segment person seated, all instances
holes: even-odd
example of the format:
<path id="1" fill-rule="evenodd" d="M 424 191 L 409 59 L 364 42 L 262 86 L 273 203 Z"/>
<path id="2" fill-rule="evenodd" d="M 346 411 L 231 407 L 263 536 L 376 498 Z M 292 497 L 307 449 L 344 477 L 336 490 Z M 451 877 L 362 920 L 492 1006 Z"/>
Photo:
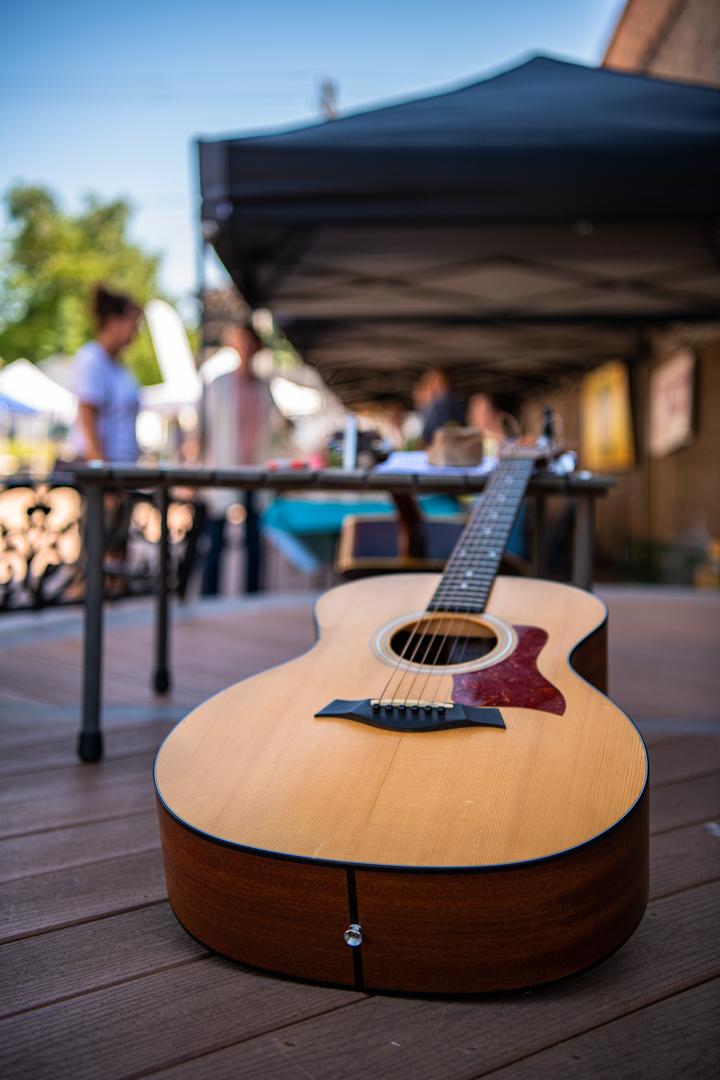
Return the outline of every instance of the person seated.
<path id="1" fill-rule="evenodd" d="M 449 424 L 465 425 L 466 403 L 453 391 L 447 370 L 441 367 L 436 367 L 429 370 L 420 381 L 415 391 L 415 399 L 420 405 L 423 419 L 422 440 L 425 447 L 430 446 L 436 430 Z"/>
<path id="2" fill-rule="evenodd" d="M 467 417 L 468 426 L 481 432 L 484 440 L 484 453 L 486 457 L 499 457 L 503 445 L 509 437 L 520 434 L 520 428 L 516 418 L 517 406 L 515 400 L 509 397 L 485 392 L 478 392 L 471 396 L 468 404 Z"/>

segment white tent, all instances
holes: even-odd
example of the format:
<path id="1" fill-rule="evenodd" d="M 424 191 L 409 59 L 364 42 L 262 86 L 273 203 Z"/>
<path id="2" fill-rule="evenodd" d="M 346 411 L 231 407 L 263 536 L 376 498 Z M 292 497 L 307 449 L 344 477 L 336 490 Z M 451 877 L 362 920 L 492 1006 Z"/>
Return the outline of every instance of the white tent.
<path id="1" fill-rule="evenodd" d="M 26 359 L 18 359 L 0 370 L 0 391 L 21 404 L 26 405 L 37 412 L 67 424 L 71 424 L 75 416 L 77 405 L 76 396 L 49 377 Z"/>
<path id="2" fill-rule="evenodd" d="M 195 364 L 189 340 L 183 323 L 175 309 L 165 301 L 157 299 L 148 302 L 144 309 L 145 317 L 164 382 L 141 389 L 141 403 L 144 408 L 170 410 L 197 403 L 201 395 L 202 385 Z"/>

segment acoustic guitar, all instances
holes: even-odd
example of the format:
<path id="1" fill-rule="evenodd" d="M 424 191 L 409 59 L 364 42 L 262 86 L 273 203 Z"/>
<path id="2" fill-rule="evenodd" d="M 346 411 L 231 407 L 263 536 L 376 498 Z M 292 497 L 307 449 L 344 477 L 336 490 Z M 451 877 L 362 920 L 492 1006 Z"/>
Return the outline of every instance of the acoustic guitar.
<path id="1" fill-rule="evenodd" d="M 567 585 L 497 575 L 498 565 L 535 463 L 512 455 L 495 470 L 442 574 L 404 574 L 364 579 L 329 590 L 317 603 L 318 642 L 306 655 L 227 689 L 196 709 L 169 734 L 157 756 L 155 778 L 169 899 L 179 922 L 202 943 L 225 956 L 290 976 L 373 990 L 436 992 L 498 991 L 540 984 L 582 970 L 617 949 L 634 931 L 648 902 L 648 758 L 637 728 L 605 695 L 605 607 L 595 596 Z"/>

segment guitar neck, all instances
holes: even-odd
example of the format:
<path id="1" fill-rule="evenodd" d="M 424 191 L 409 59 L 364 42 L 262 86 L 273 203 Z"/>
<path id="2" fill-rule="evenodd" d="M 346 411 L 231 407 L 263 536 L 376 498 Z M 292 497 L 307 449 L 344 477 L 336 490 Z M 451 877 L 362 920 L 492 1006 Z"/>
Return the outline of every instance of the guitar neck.
<path id="1" fill-rule="evenodd" d="M 509 458 L 504 460 L 493 475 L 450 556 L 441 581 L 428 606 L 429 611 L 441 611 L 482 613 L 485 609 L 506 546 L 535 465 L 531 458 Z"/>

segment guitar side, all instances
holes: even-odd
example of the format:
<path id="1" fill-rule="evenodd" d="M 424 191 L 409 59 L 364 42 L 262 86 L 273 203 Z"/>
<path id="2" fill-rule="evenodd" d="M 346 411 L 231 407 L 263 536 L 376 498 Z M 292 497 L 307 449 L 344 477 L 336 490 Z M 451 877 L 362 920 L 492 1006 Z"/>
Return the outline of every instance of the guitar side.
<path id="1" fill-rule="evenodd" d="M 602 670 L 604 608 L 595 598 L 565 586 L 498 578 L 489 610 L 510 621 L 536 622 L 548 635 L 536 662 L 540 673 L 568 702 L 563 716 L 528 708 L 503 707 L 508 730 L 448 731 L 397 735 L 341 720 L 316 720 L 313 712 L 333 698 L 358 696 L 388 670 L 371 648 L 376 628 L 429 596 L 438 579 L 433 574 L 360 581 L 329 592 L 318 604 L 319 643 L 305 656 L 229 689 L 199 708 L 171 734 L 158 755 L 156 778 L 170 901 L 181 923 L 205 944 L 236 959 L 298 977 L 375 989 L 462 992 L 509 989 L 549 981 L 588 966 L 620 945 L 640 920 L 647 900 L 647 833 L 646 757 L 641 740 L 626 717 L 568 666 L 570 652 L 581 671 Z M 588 757 L 572 790 L 562 788 L 570 760 Z M 353 923 L 362 926 L 362 945 L 349 947 L 343 935 Z M 595 774 L 604 769 L 608 805 L 600 808 Z M 520 783 L 524 794 L 509 799 L 503 792 Z"/>

